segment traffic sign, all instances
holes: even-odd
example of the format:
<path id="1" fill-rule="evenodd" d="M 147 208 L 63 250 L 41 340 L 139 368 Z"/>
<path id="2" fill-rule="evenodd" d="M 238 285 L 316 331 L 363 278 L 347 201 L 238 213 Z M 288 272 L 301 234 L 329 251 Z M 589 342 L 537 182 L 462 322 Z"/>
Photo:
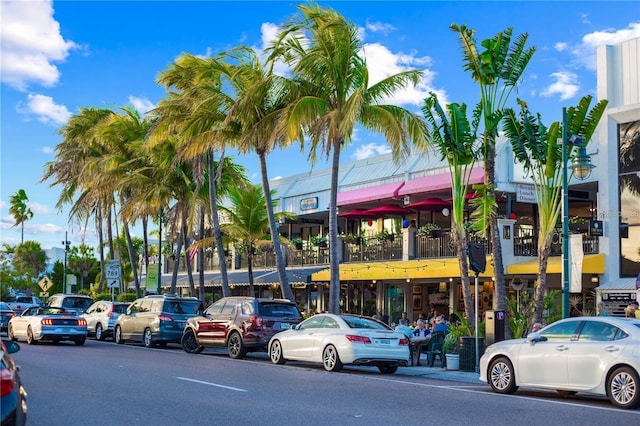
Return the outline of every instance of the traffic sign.
<path id="1" fill-rule="evenodd" d="M 118 278 L 113 279 L 109 278 L 107 280 L 107 287 L 110 288 L 119 288 L 120 286 L 120 279 Z"/>
<path id="2" fill-rule="evenodd" d="M 42 298 L 44 298 L 49 296 L 49 292 L 43 291 L 41 291 L 39 296 Z"/>
<path id="3" fill-rule="evenodd" d="M 51 280 L 47 277 L 46 276 L 42 278 L 38 283 L 41 289 L 45 292 L 52 286 L 52 284 Z"/>
<path id="4" fill-rule="evenodd" d="M 120 260 L 118 259 L 113 259 L 108 261 L 107 267 L 105 272 L 107 280 L 116 279 L 120 280 L 121 276 L 121 269 Z"/>

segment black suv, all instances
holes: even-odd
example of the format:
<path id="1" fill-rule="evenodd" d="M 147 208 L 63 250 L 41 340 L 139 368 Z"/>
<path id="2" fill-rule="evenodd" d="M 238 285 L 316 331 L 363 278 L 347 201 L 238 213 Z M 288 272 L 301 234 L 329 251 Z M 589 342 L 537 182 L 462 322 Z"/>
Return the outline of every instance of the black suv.
<path id="1" fill-rule="evenodd" d="M 195 317 L 188 320 L 183 332 L 182 341 L 183 349 L 189 353 L 200 353 L 206 347 L 227 347 L 230 358 L 243 359 L 248 352 L 265 350 L 270 338 L 276 333 L 299 323 L 302 319 L 295 303 L 285 299 L 273 299 L 246 297 L 227 297 L 219 300 L 207 308 L 202 316 Z"/>
<path id="2" fill-rule="evenodd" d="M 170 343 L 179 343 L 181 339 L 186 320 L 197 315 L 197 310 L 200 303 L 196 298 L 183 298 L 170 294 L 144 296 L 136 300 L 127 308 L 126 313 L 120 314 L 116 321 L 114 332 L 114 339 L 116 343 L 121 344 L 128 340 L 143 342 L 146 347 L 159 346 L 163 347 Z"/>

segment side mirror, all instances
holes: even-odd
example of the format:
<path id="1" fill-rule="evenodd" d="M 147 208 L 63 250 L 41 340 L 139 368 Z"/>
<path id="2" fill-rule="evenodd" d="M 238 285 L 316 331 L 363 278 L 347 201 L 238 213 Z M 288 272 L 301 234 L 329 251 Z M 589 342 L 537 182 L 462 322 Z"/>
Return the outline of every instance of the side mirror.
<path id="1" fill-rule="evenodd" d="M 7 353 L 12 354 L 19 351 L 20 350 L 20 346 L 17 342 L 6 339 L 2 339 L 2 341 L 6 347 Z"/>
<path id="2" fill-rule="evenodd" d="M 547 338 L 541 335 L 537 332 L 532 332 L 527 335 L 526 342 L 531 343 L 542 342 L 547 341 Z"/>

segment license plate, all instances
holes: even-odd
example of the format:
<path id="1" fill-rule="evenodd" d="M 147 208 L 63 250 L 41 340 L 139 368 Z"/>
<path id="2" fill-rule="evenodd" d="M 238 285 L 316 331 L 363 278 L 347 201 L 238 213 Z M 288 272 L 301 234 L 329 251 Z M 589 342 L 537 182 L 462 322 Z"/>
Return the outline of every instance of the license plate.
<path id="1" fill-rule="evenodd" d="M 390 345 L 390 339 L 379 339 L 378 342 L 378 344 L 383 345 Z"/>
<path id="2" fill-rule="evenodd" d="M 288 329 L 290 328 L 290 324 L 288 323 L 280 323 L 280 328 L 283 329 Z"/>

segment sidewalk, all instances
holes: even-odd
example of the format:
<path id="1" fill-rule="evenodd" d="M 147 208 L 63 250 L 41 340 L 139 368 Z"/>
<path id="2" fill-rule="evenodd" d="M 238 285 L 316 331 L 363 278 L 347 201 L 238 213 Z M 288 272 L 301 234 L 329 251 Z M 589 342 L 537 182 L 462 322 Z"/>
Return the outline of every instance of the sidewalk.
<path id="1" fill-rule="evenodd" d="M 442 380 L 447 380 L 471 383 L 482 383 L 479 379 L 479 373 L 456 370 L 448 370 L 445 368 L 440 367 L 439 363 L 435 363 L 434 367 L 423 366 L 417 366 L 399 367 L 395 374 L 397 375 L 418 376 Z"/>

